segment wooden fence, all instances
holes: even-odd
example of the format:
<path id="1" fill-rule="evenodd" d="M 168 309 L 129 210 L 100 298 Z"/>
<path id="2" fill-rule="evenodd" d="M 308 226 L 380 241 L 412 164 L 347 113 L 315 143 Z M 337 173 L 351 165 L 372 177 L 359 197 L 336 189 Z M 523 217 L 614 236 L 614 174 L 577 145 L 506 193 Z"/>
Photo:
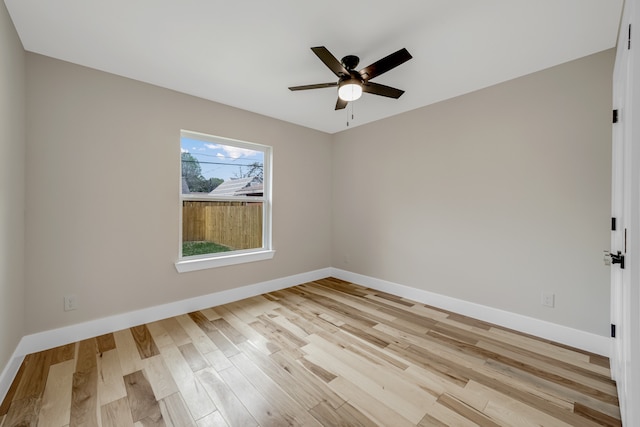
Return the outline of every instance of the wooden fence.
<path id="1" fill-rule="evenodd" d="M 235 250 L 259 248 L 262 246 L 262 202 L 234 202 L 198 201 L 183 201 L 183 235 L 183 241 L 211 241 L 229 247 Z"/>

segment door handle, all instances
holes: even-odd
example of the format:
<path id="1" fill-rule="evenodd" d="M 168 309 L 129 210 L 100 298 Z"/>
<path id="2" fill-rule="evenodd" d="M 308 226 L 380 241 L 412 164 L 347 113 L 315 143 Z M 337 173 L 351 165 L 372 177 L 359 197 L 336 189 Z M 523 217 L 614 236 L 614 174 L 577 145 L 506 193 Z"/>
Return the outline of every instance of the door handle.
<path id="1" fill-rule="evenodd" d="M 613 254 L 610 252 L 605 250 L 604 253 L 604 261 L 605 265 L 618 264 L 620 264 L 620 268 L 623 269 L 625 268 L 625 259 L 624 255 L 622 255 L 621 251 L 617 251 L 617 254 Z"/>

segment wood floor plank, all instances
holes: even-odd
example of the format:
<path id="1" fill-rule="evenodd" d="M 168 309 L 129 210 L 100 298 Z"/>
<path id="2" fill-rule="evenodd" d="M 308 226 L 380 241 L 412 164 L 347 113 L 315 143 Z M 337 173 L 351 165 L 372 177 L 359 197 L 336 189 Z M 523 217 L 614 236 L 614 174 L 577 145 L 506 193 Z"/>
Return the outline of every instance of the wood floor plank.
<path id="1" fill-rule="evenodd" d="M 279 315 L 270 318 L 274 325 L 278 325 L 289 333 L 300 339 L 303 342 L 305 342 L 305 338 L 310 334 L 306 330 L 301 327 L 302 325 L 297 324 L 289 320 L 286 316 L 282 314 L 282 310 L 279 309 L 274 311 Z"/>
<path id="2" fill-rule="evenodd" d="M 291 339 L 292 337 L 290 333 L 286 335 L 281 335 L 279 332 L 279 328 L 272 325 L 266 324 L 260 318 L 250 324 L 252 328 L 270 342 L 274 344 L 270 349 L 268 355 L 284 349 L 290 352 L 297 355 L 297 357 L 302 357 L 303 355 L 299 350 L 299 340 L 297 343 L 297 338 L 293 338 L 293 342 Z M 239 344 L 240 347 L 243 344 Z"/>
<path id="3" fill-rule="evenodd" d="M 488 416 L 451 395 L 445 393 L 438 397 L 437 402 L 442 405 L 447 407 L 462 416 L 479 425 L 489 427 L 500 427 L 500 425 L 494 421 Z"/>
<path id="4" fill-rule="evenodd" d="M 133 338 L 142 360 L 149 357 L 155 356 L 160 354 L 156 344 L 151 335 L 147 326 L 148 325 L 141 325 L 130 328 Z"/>
<path id="5" fill-rule="evenodd" d="M 128 399 L 125 397 L 120 398 L 120 399 L 112 401 L 100 407 L 101 413 L 101 419 L 102 427 L 131 427 L 134 425 Z"/>
<path id="6" fill-rule="evenodd" d="M 189 365 L 184 358 L 177 347 L 161 347 L 162 356 L 174 380 L 188 407 L 193 418 L 197 420 L 215 411 L 216 407 Z"/>
<path id="7" fill-rule="evenodd" d="M 262 314 L 267 313 L 278 308 L 280 306 L 276 303 L 268 299 L 263 295 L 253 297 L 249 298 L 235 302 L 245 309 L 252 316 L 256 317 Z"/>
<path id="8" fill-rule="evenodd" d="M 219 411 L 217 411 L 200 420 L 199 419 L 197 423 L 198 427 L 233 427 L 228 425 Z"/>
<path id="9" fill-rule="evenodd" d="M 231 310 L 232 305 L 218 307 L 217 311 L 222 317 L 226 321 L 235 329 L 250 341 L 256 348 L 260 349 L 267 354 L 269 354 L 280 349 L 279 347 L 272 345 L 272 343 L 263 336 L 256 332 L 249 324 L 257 320 L 255 317 L 250 315 L 240 308 Z"/>
<path id="10" fill-rule="evenodd" d="M 220 332 L 220 330 L 200 312 L 193 312 L 188 315 L 193 321 L 215 345 L 218 348 L 228 357 L 238 354 L 239 351 L 235 345 L 226 337 Z"/>
<path id="11" fill-rule="evenodd" d="M 103 352 L 97 359 L 98 381 L 98 387 L 99 405 L 102 406 L 114 401 L 118 400 L 126 396 L 126 390 L 123 378 L 123 374 L 120 363 L 120 358 L 116 348 Z"/>
<path id="12" fill-rule="evenodd" d="M 98 421 L 98 398 L 97 393 L 98 374 L 96 368 L 90 368 L 73 374 L 72 397 L 70 412 L 70 426 L 81 426 L 94 427 L 99 426 Z"/>
<path id="13" fill-rule="evenodd" d="M 578 391 L 566 386 L 554 383 L 530 373 L 513 368 L 496 361 L 488 361 L 486 366 L 490 368 L 493 374 L 498 378 L 503 375 L 516 380 L 522 384 L 521 388 L 540 396 L 546 396 L 546 399 L 551 400 L 553 396 L 559 396 L 562 400 L 566 401 L 567 408 L 571 408 L 577 403 L 587 406 L 615 418 L 620 419 L 620 410 L 618 404 L 610 404 L 583 394 Z M 560 406 L 557 399 L 553 401 Z"/>
<path id="14" fill-rule="evenodd" d="M 65 345 L 59 346 L 50 350 L 51 354 L 51 365 L 55 365 L 55 364 L 71 360 L 75 358 L 76 343 L 70 343 Z"/>
<path id="15" fill-rule="evenodd" d="M 277 407 L 284 418 L 290 425 L 313 426 L 321 426 L 316 419 L 311 416 L 306 409 L 297 402 L 292 396 L 288 394 L 281 388 L 266 374 L 245 355 L 242 352 L 230 358 L 233 364 L 273 407 Z"/>
<path id="16" fill-rule="evenodd" d="M 176 316 L 175 319 L 188 336 L 193 343 L 199 350 L 202 354 L 206 354 L 212 351 L 218 350 L 218 348 L 214 343 L 196 323 L 192 320 L 190 316 L 185 314 L 185 315 Z M 177 346 L 180 341 L 175 341 Z"/>
<path id="17" fill-rule="evenodd" d="M 285 327 L 289 329 L 294 325 L 295 327 L 297 336 L 304 339 L 308 335 L 320 332 L 325 330 L 327 330 L 319 325 L 316 318 L 309 318 L 309 316 L 305 316 L 298 312 L 292 310 L 288 307 L 283 305 L 274 311 L 279 315 L 274 320 L 279 322 L 279 319 L 286 320 Z M 284 300 L 279 300 L 278 303 L 282 304 Z"/>
<path id="18" fill-rule="evenodd" d="M 531 359 L 525 356 L 515 354 L 505 349 L 496 349 L 487 344 L 482 343 L 479 345 L 483 348 L 489 347 L 491 349 L 487 355 L 493 359 L 518 368 L 560 384 L 565 384 L 575 389 L 579 389 L 582 393 L 608 403 L 618 404 L 617 395 L 615 385 L 607 382 L 598 381 L 583 375 L 577 374 L 573 370 L 560 367 L 556 364 Z"/>
<path id="19" fill-rule="evenodd" d="M 432 330 L 463 342 L 465 336 L 474 341 L 473 344 L 481 348 L 496 351 L 502 355 L 502 349 L 506 350 L 516 358 L 520 357 L 524 360 L 534 360 L 550 364 L 565 370 L 574 371 L 580 375 L 589 378 L 606 385 L 610 388 L 615 385 L 608 373 L 603 372 L 597 367 L 588 362 L 589 357 L 583 353 L 582 357 L 570 357 L 573 351 L 563 348 L 550 349 L 548 343 L 542 342 L 536 347 L 529 345 L 532 349 L 526 348 L 526 337 L 522 337 L 523 341 L 506 341 L 497 339 L 497 328 L 493 328 L 488 332 L 476 330 L 472 332 L 466 331 L 444 323 L 438 323 Z M 571 358 L 566 362 L 564 358 Z M 512 332 L 511 337 L 515 336 Z"/>
<path id="20" fill-rule="evenodd" d="M 221 377 L 261 427 L 275 427 L 289 425 L 301 425 L 297 423 L 291 423 L 295 420 L 285 418 L 275 405 L 269 403 L 261 393 L 233 366 L 219 373 Z"/>
<path id="21" fill-rule="evenodd" d="M 217 312 L 218 308 L 217 307 L 215 308 L 212 307 L 204 309 L 200 310 L 200 311 L 207 319 L 211 321 L 219 319 L 222 317 L 218 311 Z"/>
<path id="22" fill-rule="evenodd" d="M 404 415 L 389 407 L 389 405 L 378 400 L 359 387 L 342 377 L 338 377 L 329 384 L 337 393 L 368 418 L 372 419 L 377 424 L 383 426 L 387 425 L 392 420 L 394 427 L 408 427 L 417 425 L 407 419 Z"/>
<path id="23" fill-rule="evenodd" d="M 116 349 L 115 339 L 112 333 L 108 333 L 97 337 L 96 338 L 99 353 L 101 353 Z"/>
<path id="24" fill-rule="evenodd" d="M 114 339 L 116 343 L 118 354 L 123 375 L 126 375 L 140 370 L 144 368 L 143 362 L 132 335 L 129 329 L 114 332 Z"/>
<path id="25" fill-rule="evenodd" d="M 334 349 L 328 350 L 332 345 L 316 336 L 310 336 L 311 343 L 304 348 L 308 359 L 317 364 L 328 366 L 337 376 L 349 381 L 379 401 L 389 403 L 407 418 L 415 423 L 419 422 L 425 415 L 423 409 L 426 402 L 433 401 L 434 397 L 413 383 L 405 381 L 397 376 L 397 372 L 377 367 L 347 352 Z M 376 376 L 367 374 L 375 370 Z"/>
<path id="26" fill-rule="evenodd" d="M 284 309 L 296 315 L 318 328 L 330 333 L 335 332 L 340 325 L 345 323 L 333 318 L 334 322 L 324 319 L 323 316 L 328 317 L 321 312 L 316 313 L 312 308 L 304 306 L 304 298 L 298 297 L 297 294 L 285 290 L 274 293 L 283 297 L 278 302 L 282 307 Z M 318 329 L 310 330 L 305 329 L 309 333 L 317 333 Z"/>
<path id="27" fill-rule="evenodd" d="M 310 413 L 324 426 L 349 427 L 375 427 L 377 424 L 372 421 L 359 411 L 351 406 L 347 401 L 341 407 L 336 410 L 331 407 L 324 402 L 321 402 L 317 405 L 310 409 Z"/>
<path id="28" fill-rule="evenodd" d="M 588 352 L 334 278 L 325 279 L 111 333 L 27 355 L 0 406 L 0 427 L 31 425 L 59 427 L 82 426 L 160 426 L 235 427 L 324 425 L 339 426 L 580 426 L 621 426 L 615 383 L 611 380 L 608 359 Z"/>
<path id="29" fill-rule="evenodd" d="M 467 376 L 470 380 L 474 380 L 483 385 L 499 392 L 517 399 L 528 405 L 535 407 L 544 412 L 549 414 L 562 421 L 570 424 L 583 425 L 585 426 L 594 424 L 586 421 L 563 409 L 562 409 L 539 397 L 520 390 L 510 384 L 506 384 L 497 380 L 492 376 L 475 371 L 467 367 L 457 366 L 452 362 L 447 359 L 439 357 L 433 357 L 438 363 L 451 369 L 456 369 L 463 375 Z M 422 351 L 410 347 L 409 350 L 415 354 L 421 354 Z"/>
<path id="30" fill-rule="evenodd" d="M 30 396 L 25 398 L 13 401 L 10 406 L 3 424 L 8 427 L 19 426 L 19 427 L 26 426 L 36 426 L 38 421 L 39 410 L 41 406 L 41 397 Z"/>
<path id="31" fill-rule="evenodd" d="M 496 391 L 476 382 L 472 380 L 465 388 L 466 391 L 473 393 L 480 394 L 486 397 L 487 403 L 483 411 L 494 419 L 500 421 L 504 424 L 510 424 L 527 427 L 551 425 L 558 426 L 564 426 L 575 425 L 558 419 L 525 403 L 515 398 Z"/>
<path id="32" fill-rule="evenodd" d="M 229 426 L 250 427 L 254 427 L 258 426 L 256 419 L 252 416 L 231 389 L 219 375 L 216 371 L 211 368 L 205 368 L 196 374 L 200 380 L 208 394 L 211 398 Z"/>
<path id="33" fill-rule="evenodd" d="M 211 321 L 218 330 L 230 341 L 234 344 L 238 344 L 246 341 L 248 337 L 246 337 L 232 326 L 226 319 L 222 318 L 211 320 Z"/>
<path id="34" fill-rule="evenodd" d="M 622 426 L 620 418 L 613 417 L 604 413 L 587 406 L 577 402 L 574 405 L 574 412 L 583 416 L 584 417 L 597 422 L 597 423 L 608 426 Z"/>
<path id="35" fill-rule="evenodd" d="M 35 398 L 40 399 L 44 390 L 51 362 L 51 353 L 47 351 L 26 355 L 23 364 L 25 367 L 22 378 L 17 387 L 13 399 L 20 400 Z"/>
<path id="36" fill-rule="evenodd" d="M 97 342 L 95 338 L 80 341 L 78 347 L 78 351 L 76 365 L 76 372 L 81 372 L 93 370 L 97 369 L 97 357 L 98 353 Z"/>
<path id="37" fill-rule="evenodd" d="M 145 425 L 165 425 L 160 407 L 154 394 L 150 384 L 142 371 L 137 371 L 124 377 L 125 386 L 127 391 L 128 404 L 133 422 L 141 422 Z"/>
<path id="38" fill-rule="evenodd" d="M 181 353 L 191 368 L 194 373 L 209 366 L 209 364 L 207 361 L 192 343 L 188 343 L 178 347 Z"/>
<path id="39" fill-rule="evenodd" d="M 171 373 L 165 362 L 163 357 L 161 355 L 144 359 L 144 371 L 153 391 L 154 396 L 159 400 L 179 392 L 178 386 L 175 382 Z"/>
<path id="40" fill-rule="evenodd" d="M 49 425 L 58 427 L 66 425 L 70 423 L 71 393 L 73 382 L 73 376 L 75 369 L 75 361 L 72 359 L 51 366 L 49 372 L 43 396 L 39 413 L 38 422 L 38 426 L 45 426 Z"/>
<path id="41" fill-rule="evenodd" d="M 336 303 L 335 308 L 350 307 L 357 312 L 363 314 L 367 320 L 382 321 L 392 321 L 397 317 L 392 314 L 385 313 L 379 310 L 380 304 L 372 304 L 372 301 L 348 294 L 340 293 L 330 287 L 320 285 L 314 287 L 301 284 L 300 288 L 308 291 L 310 295 L 321 296 L 325 304 L 329 301 L 333 301 Z"/>
<path id="42" fill-rule="evenodd" d="M 221 350 L 216 350 L 205 354 L 205 356 L 210 364 L 215 370 L 219 372 L 233 365 L 229 360 L 224 354 Z"/>
<path id="43" fill-rule="evenodd" d="M 326 384 L 315 381 L 313 375 L 296 362 L 298 359 L 293 358 L 287 353 L 282 351 L 266 356 L 248 344 L 246 343 L 240 345 L 244 354 L 282 388 L 286 390 L 304 407 L 308 409 L 315 406 L 321 401 L 325 401 L 333 407 L 338 408 L 344 403 L 343 399 L 339 398 Z"/>
<path id="44" fill-rule="evenodd" d="M 179 392 L 176 392 L 159 400 L 159 404 L 165 423 L 167 427 L 195 427 L 196 424 L 188 409 L 184 400 Z M 208 418 L 204 417 L 203 420 Z"/>
<path id="45" fill-rule="evenodd" d="M 336 378 L 336 375 L 315 364 L 303 357 L 297 360 L 310 372 L 327 383 L 331 381 Z"/>
<path id="46" fill-rule="evenodd" d="M 176 345 L 174 341 L 168 331 L 166 330 L 161 321 L 155 321 L 157 322 L 152 322 L 146 325 L 153 340 L 158 348 L 160 347 L 167 346 Z"/>
<path id="47" fill-rule="evenodd" d="M 176 346 L 183 345 L 192 342 L 190 337 L 178 321 L 174 318 L 169 318 L 158 322 L 168 333 Z"/>
<path id="48" fill-rule="evenodd" d="M 252 323 L 252 326 L 257 325 L 253 327 L 264 335 L 273 339 L 277 338 L 278 341 L 285 347 L 294 350 L 307 344 L 305 338 L 297 336 L 294 332 L 281 325 L 274 320 L 276 316 L 273 318 L 267 315 L 262 315 L 257 317 L 259 321 Z M 260 325 L 260 328 L 256 327 Z"/>
<path id="49" fill-rule="evenodd" d="M 479 425 L 467 418 L 466 418 L 437 401 L 425 407 L 426 413 L 425 417 L 416 425 L 419 426 L 430 426 L 428 427 L 437 426 L 473 427 L 477 427 Z M 507 424 L 505 427 L 510 425 Z"/>

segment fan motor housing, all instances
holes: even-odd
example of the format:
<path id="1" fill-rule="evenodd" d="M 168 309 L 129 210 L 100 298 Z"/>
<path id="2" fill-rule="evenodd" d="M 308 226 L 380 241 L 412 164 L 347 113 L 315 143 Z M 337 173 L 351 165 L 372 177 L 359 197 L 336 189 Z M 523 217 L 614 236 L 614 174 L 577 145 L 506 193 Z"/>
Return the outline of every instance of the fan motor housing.
<path id="1" fill-rule="evenodd" d="M 359 57 L 354 55 L 348 55 L 344 57 L 343 57 L 341 61 L 343 66 L 349 71 L 353 70 L 358 66 L 359 62 Z"/>

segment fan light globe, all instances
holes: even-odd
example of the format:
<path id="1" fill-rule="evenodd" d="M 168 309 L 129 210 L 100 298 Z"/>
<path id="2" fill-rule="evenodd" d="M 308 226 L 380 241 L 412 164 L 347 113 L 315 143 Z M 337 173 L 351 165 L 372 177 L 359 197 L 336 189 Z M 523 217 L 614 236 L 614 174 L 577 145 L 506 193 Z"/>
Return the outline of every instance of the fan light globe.
<path id="1" fill-rule="evenodd" d="M 339 98 L 346 102 L 358 100 L 361 96 L 363 91 L 360 82 L 354 79 L 350 79 L 341 83 L 339 86 L 338 93 Z"/>

